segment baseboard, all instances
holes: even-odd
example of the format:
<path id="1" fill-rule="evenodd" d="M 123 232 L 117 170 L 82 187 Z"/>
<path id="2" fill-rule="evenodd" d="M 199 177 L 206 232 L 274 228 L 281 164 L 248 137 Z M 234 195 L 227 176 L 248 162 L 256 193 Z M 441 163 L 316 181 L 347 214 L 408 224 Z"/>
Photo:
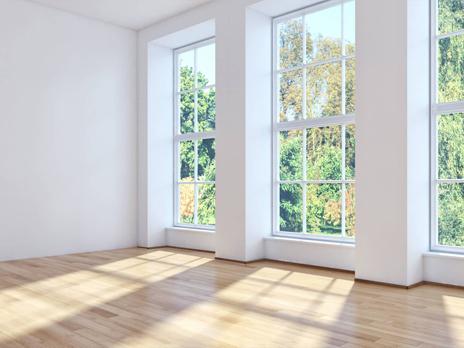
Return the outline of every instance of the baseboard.
<path id="1" fill-rule="evenodd" d="M 392 287 L 396 288 L 409 290 L 426 284 L 424 283 L 426 282 L 422 281 L 409 285 L 403 285 L 391 283 L 376 281 L 369 280 L 357 278 L 355 278 L 355 282 L 367 284 L 378 285 Z"/>
<path id="2" fill-rule="evenodd" d="M 251 264 L 251 263 L 260 261 L 261 260 L 249 261 L 243 261 L 231 259 L 216 257 L 215 256 L 215 260 L 222 261 L 230 262 L 244 265 Z"/>
<path id="3" fill-rule="evenodd" d="M 350 270 L 342 269 L 331 267 L 320 266 L 303 263 L 284 261 L 279 260 L 269 259 L 266 258 L 261 261 L 266 261 L 278 263 L 286 265 L 301 266 L 320 270 L 329 271 L 339 272 L 351 274 L 354 274 L 355 272 Z"/>
<path id="4" fill-rule="evenodd" d="M 270 259 L 264 258 L 251 261 L 242 261 L 218 257 L 214 257 L 215 260 L 221 261 L 232 262 L 238 264 L 247 265 L 259 262 L 270 262 L 287 265 L 301 266 L 316 269 L 328 271 L 341 272 L 350 274 L 354 274 L 356 272 L 348 270 L 333 268 L 300 263 L 290 262 Z M 384 282 L 368 280 L 359 278 L 354 278 L 355 282 L 367 284 L 378 285 L 408 290 L 416 288 L 425 285 L 430 285 L 439 286 L 457 289 L 464 289 L 464 286 L 428 281 L 422 281 L 409 285 L 408 286 Z M 168 248 L 181 250 L 214 254 L 212 251 L 180 247 L 165 245 L 167 246 L 145 247 L 137 246 L 141 249 L 151 250 L 164 249 Z"/>
<path id="5" fill-rule="evenodd" d="M 139 246 L 136 248 L 150 250 L 164 249 L 168 248 L 172 249 L 176 249 L 188 251 L 198 252 L 214 254 L 214 252 L 208 250 L 196 249 L 181 247 L 165 245 L 166 246 L 148 247 L 143 247 Z"/>
<path id="6" fill-rule="evenodd" d="M 464 290 L 464 286 L 460 285 L 449 284 L 436 282 L 426 281 L 424 281 L 423 284 L 426 285 L 440 286 L 449 288 L 456 289 Z"/>

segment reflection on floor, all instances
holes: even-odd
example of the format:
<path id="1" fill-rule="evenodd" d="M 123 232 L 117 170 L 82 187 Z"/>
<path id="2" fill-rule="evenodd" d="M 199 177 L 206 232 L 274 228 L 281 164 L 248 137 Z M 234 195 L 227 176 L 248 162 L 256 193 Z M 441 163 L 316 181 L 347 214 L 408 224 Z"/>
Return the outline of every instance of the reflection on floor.
<path id="1" fill-rule="evenodd" d="M 464 346 L 464 290 L 428 285 L 409 290 L 353 282 L 353 274 L 264 261 L 246 265 L 213 259 L 213 254 L 164 248 L 155 250 L 131 249 L 0 263 L 0 347 L 274 347 L 429 347 L 433 346 L 454 347 Z"/>

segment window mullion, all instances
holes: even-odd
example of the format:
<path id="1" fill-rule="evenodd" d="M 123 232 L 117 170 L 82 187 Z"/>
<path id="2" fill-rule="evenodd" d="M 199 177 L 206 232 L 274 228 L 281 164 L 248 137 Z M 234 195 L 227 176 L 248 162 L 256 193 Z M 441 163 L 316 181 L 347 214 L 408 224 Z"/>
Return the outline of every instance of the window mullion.
<path id="1" fill-rule="evenodd" d="M 194 86 L 195 90 L 194 95 L 194 133 L 198 133 L 199 129 L 198 124 L 198 74 L 197 49 L 194 49 Z"/>
<path id="2" fill-rule="evenodd" d="M 342 60 L 343 59 L 350 60 L 348 59 L 353 59 L 356 57 L 353 55 L 343 55 L 337 57 L 321 60 L 314 61 L 300 65 L 293 66 L 288 68 L 284 68 L 275 70 L 276 75 L 277 74 L 283 74 L 288 72 L 292 72 L 304 68 L 312 68 L 320 66 L 338 62 Z"/>
<path id="3" fill-rule="evenodd" d="M 341 134 L 342 140 L 341 138 L 342 156 L 341 164 L 342 166 L 341 170 L 342 176 L 342 189 L 341 200 L 342 198 L 341 207 L 341 211 L 342 237 L 346 237 L 346 126 L 342 124 L 341 129 Z"/>
<path id="4" fill-rule="evenodd" d="M 346 182 L 345 184 L 346 176 L 346 126 L 342 124 L 341 129 L 341 148 L 342 154 L 341 167 L 342 179 L 343 183 L 341 189 L 341 221 L 342 237 L 346 237 Z M 342 96 L 341 100 L 342 114 L 346 114 L 346 59 L 342 57 L 341 86 L 341 90 Z M 344 0 L 342 0 L 341 7 L 341 33 L 342 55 L 344 57 L 346 53 L 345 35 L 344 28 L 344 7 L 345 5 Z"/>
<path id="5" fill-rule="evenodd" d="M 198 171 L 198 140 L 195 140 L 194 145 L 194 224 L 198 223 Z"/>
<path id="6" fill-rule="evenodd" d="M 303 26 L 303 42 L 302 49 L 303 65 L 304 67 L 302 73 L 303 74 L 302 79 L 303 86 L 302 87 L 302 118 L 305 119 L 307 118 L 307 66 L 306 68 L 307 60 L 307 34 L 306 30 L 307 22 L 306 24 L 307 18 L 305 14 L 302 18 Z M 307 185 L 305 182 L 302 186 L 302 207 L 303 211 L 302 220 L 302 232 L 305 233 L 307 232 Z M 302 147 L 302 156 L 303 166 L 302 170 L 303 180 L 306 181 L 307 179 L 307 132 L 305 128 L 303 132 Z"/>
<path id="7" fill-rule="evenodd" d="M 302 228 L 303 233 L 307 233 L 307 182 L 306 184 L 307 176 L 307 131 L 305 128 L 303 131 L 302 152 L 303 169 L 302 167 L 303 177 L 304 183 L 302 183 L 302 195 L 303 203 L 302 201 L 303 217 L 303 230 Z"/>

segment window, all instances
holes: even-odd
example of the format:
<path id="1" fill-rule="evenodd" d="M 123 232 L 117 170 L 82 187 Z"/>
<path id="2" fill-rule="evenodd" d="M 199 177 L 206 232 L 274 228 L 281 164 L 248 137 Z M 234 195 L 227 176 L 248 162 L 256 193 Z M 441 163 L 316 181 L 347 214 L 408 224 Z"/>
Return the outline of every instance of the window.
<path id="1" fill-rule="evenodd" d="M 209 40 L 175 51 L 175 133 L 174 137 L 175 157 L 175 225 L 199 228 L 212 229 L 215 224 L 215 126 L 216 105 L 215 80 L 215 41 Z"/>
<path id="2" fill-rule="evenodd" d="M 355 29 L 355 2 L 338 0 L 326 2 L 274 19 L 274 195 L 274 235 L 353 242 L 355 234 Z"/>
<path id="3" fill-rule="evenodd" d="M 464 252 L 464 0 L 432 0 L 432 67 L 432 103 L 431 140 L 432 186 L 431 190 L 432 202 L 432 219 L 431 248 L 435 250 L 457 252 Z"/>

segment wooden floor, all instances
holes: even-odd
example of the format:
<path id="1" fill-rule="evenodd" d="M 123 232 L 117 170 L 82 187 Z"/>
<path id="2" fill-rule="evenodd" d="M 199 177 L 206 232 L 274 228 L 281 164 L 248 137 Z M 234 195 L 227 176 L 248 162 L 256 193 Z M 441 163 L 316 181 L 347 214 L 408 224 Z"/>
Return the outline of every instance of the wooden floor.
<path id="1" fill-rule="evenodd" d="M 270 262 L 259 262 L 247 265 L 213 259 L 212 254 L 165 248 L 156 250 L 132 249 L 0 263 L 0 347 L 253 347 L 464 347 L 464 290 L 429 285 L 407 290 L 354 282 L 352 274 Z"/>

